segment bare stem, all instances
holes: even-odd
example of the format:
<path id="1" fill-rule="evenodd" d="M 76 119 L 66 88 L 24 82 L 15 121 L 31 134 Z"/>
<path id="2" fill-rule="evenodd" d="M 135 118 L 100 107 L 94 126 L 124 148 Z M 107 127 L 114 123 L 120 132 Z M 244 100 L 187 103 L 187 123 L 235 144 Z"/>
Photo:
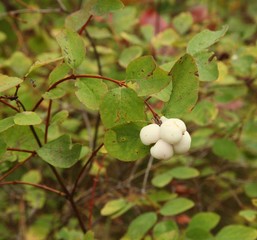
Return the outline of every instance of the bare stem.
<path id="1" fill-rule="evenodd" d="M 28 185 L 38 188 L 48 191 L 55 193 L 62 196 L 65 196 L 66 194 L 60 191 L 45 185 L 30 183 L 31 182 L 17 181 L 9 181 L 5 182 L 0 182 L 0 186 L 7 185 L 15 185 L 17 184 Z"/>
<path id="2" fill-rule="evenodd" d="M 0 98 L 0 102 L 4 104 L 10 108 L 16 111 L 17 112 L 19 112 L 19 109 L 13 106 L 7 102 L 1 99 Z"/>
<path id="3" fill-rule="evenodd" d="M 90 15 L 88 19 L 85 23 L 80 29 L 78 32 L 79 35 L 82 35 L 83 32 L 90 21 L 92 19 L 93 15 Z"/>
<path id="4" fill-rule="evenodd" d="M 24 152 L 34 154 L 36 154 L 36 152 L 31 150 L 22 149 L 12 148 L 7 148 L 7 151 L 13 151 L 20 152 Z"/>
<path id="5" fill-rule="evenodd" d="M 45 129 L 44 142 L 47 143 L 48 131 L 50 119 L 51 114 L 52 100 L 50 100 L 49 103 L 47 114 L 46 122 L 45 127 Z"/>

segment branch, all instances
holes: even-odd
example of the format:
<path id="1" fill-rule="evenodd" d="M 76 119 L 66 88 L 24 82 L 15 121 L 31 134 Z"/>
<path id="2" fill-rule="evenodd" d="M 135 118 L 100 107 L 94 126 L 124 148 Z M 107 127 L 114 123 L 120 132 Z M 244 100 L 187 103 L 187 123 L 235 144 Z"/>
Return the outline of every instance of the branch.
<path id="1" fill-rule="evenodd" d="M 94 150 L 86 163 L 80 171 L 77 178 L 76 179 L 71 193 L 72 197 L 75 193 L 76 189 L 83 174 L 85 170 L 89 164 L 97 154 L 99 150 L 103 147 L 104 144 L 103 143 L 95 150 Z"/>
<path id="2" fill-rule="evenodd" d="M 0 98 L 0 102 L 1 102 L 10 108 L 16 111 L 16 112 L 20 112 L 18 108 L 15 107 L 1 99 Z"/>
<path id="3" fill-rule="evenodd" d="M 22 149 L 12 148 L 7 148 L 7 151 L 13 151 L 20 152 L 24 152 L 34 154 L 36 154 L 36 152 L 31 150 Z"/>
<path id="4" fill-rule="evenodd" d="M 45 129 L 44 142 L 47 143 L 48 132 L 50 117 L 51 114 L 52 100 L 50 100 L 49 103 L 47 114 L 46 122 L 45 127 Z"/>
<path id="5" fill-rule="evenodd" d="M 82 26 L 78 32 L 79 35 L 82 35 L 83 32 L 90 21 L 92 19 L 93 15 L 90 15 L 88 19 L 84 25 Z"/>
<path id="6" fill-rule="evenodd" d="M 10 181 L 6 182 L 0 182 L 0 186 L 7 185 L 15 185 L 17 184 L 28 185 L 38 188 L 48 191 L 55 193 L 62 196 L 66 196 L 66 194 L 60 191 L 45 185 L 30 183 L 31 182 L 17 181 Z"/>

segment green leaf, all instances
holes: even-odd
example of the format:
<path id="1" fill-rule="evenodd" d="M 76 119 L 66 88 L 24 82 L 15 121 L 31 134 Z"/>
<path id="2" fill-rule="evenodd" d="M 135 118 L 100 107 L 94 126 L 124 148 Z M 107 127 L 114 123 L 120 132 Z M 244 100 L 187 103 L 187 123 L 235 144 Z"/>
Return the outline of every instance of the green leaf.
<path id="1" fill-rule="evenodd" d="M 257 182 L 248 182 L 250 183 L 246 183 L 244 186 L 244 190 L 247 196 L 251 198 L 257 198 Z"/>
<path id="2" fill-rule="evenodd" d="M 6 90 L 8 90 L 22 83 L 23 81 L 22 79 L 15 77 L 10 77 L 6 75 L 0 74 L 0 92 L 2 92 Z"/>
<path id="3" fill-rule="evenodd" d="M 60 57 L 56 58 L 49 58 L 41 60 L 38 60 L 31 65 L 28 71 L 25 76 L 26 77 L 33 71 L 39 68 L 50 64 L 61 60 L 63 59 L 63 57 Z"/>
<path id="4" fill-rule="evenodd" d="M 139 123 L 127 123 L 129 124 L 120 125 L 108 130 L 105 135 L 104 142 L 106 148 L 109 154 L 113 157 L 123 161 L 134 161 L 142 158 L 149 154 L 150 149 L 149 146 L 147 146 L 143 145 L 139 137 L 140 131 L 143 126 L 145 126 L 145 124 Z"/>
<path id="5" fill-rule="evenodd" d="M 181 34 L 184 34 L 189 30 L 193 23 L 193 19 L 191 14 L 187 12 L 182 12 L 173 19 L 173 24 L 176 30 L 177 31 Z"/>
<path id="6" fill-rule="evenodd" d="M 144 236 L 153 226 L 156 222 L 157 221 L 157 217 L 156 213 L 152 212 L 148 212 L 143 214 L 142 214 L 135 218 L 130 224 L 128 228 L 128 230 L 125 236 L 128 237 L 124 239 L 135 240 L 141 240 Z"/>
<path id="7" fill-rule="evenodd" d="M 172 81 L 168 84 L 168 86 L 163 89 L 159 92 L 152 95 L 154 97 L 164 102 L 168 102 L 170 99 L 170 98 L 172 91 L 173 88 Z"/>
<path id="8" fill-rule="evenodd" d="M 215 139 L 214 144 L 213 142 L 212 150 L 214 154 L 225 159 L 234 161 L 237 160 L 239 153 L 238 147 L 237 146 L 235 142 L 229 139 L 221 138 L 219 139 Z"/>
<path id="9" fill-rule="evenodd" d="M 5 118 L 1 120 L 0 121 L 0 133 L 15 125 L 14 121 L 14 117 L 7 117 L 9 118 Z"/>
<path id="10" fill-rule="evenodd" d="M 165 186 L 170 183 L 170 182 L 173 178 L 169 171 L 165 172 L 161 174 L 156 175 L 152 180 L 153 181 L 151 181 L 154 186 L 156 187 L 160 187 L 160 188 Z"/>
<path id="11" fill-rule="evenodd" d="M 173 67 L 171 71 L 172 80 L 173 86 L 173 91 L 170 98 L 169 102 L 165 104 L 164 108 L 163 113 L 166 117 L 175 117 L 173 116 L 179 117 L 189 112 L 194 106 L 198 98 L 198 93 L 199 81 L 197 77 L 196 78 L 197 68 L 193 58 L 190 55 L 186 54 L 178 60 Z"/>
<path id="12" fill-rule="evenodd" d="M 199 171 L 197 169 L 190 167 L 177 167 L 172 169 L 168 172 L 175 178 L 180 179 L 188 179 L 193 178 L 199 176 Z"/>
<path id="13" fill-rule="evenodd" d="M 186 211 L 194 206 L 194 202 L 190 200 L 185 198 L 180 197 L 175 199 L 174 199 L 167 202 L 164 205 L 160 210 L 160 214 L 161 214 L 164 216 L 173 216 L 181 213 Z"/>
<path id="14" fill-rule="evenodd" d="M 194 54 L 203 50 L 209 47 L 217 42 L 220 38 L 224 36 L 228 29 L 228 26 L 223 26 L 223 28 L 221 30 L 217 31 L 204 30 L 193 37 L 189 42 L 187 48 L 187 52 L 190 54 L 194 55 Z"/>
<path id="15" fill-rule="evenodd" d="M 17 125 L 25 125 L 23 126 L 30 125 L 36 125 L 41 123 L 42 121 L 42 120 L 35 112 L 27 111 L 23 111 L 25 112 L 17 113 L 14 117 L 14 123 Z"/>
<path id="16" fill-rule="evenodd" d="M 77 80 L 75 86 L 79 88 L 78 89 L 75 93 L 80 102 L 81 102 L 88 108 L 94 110 L 98 110 L 99 108 L 100 103 L 105 94 L 107 93 L 108 89 L 106 84 L 101 80 L 88 78 L 89 79 L 81 79 Z"/>
<path id="17" fill-rule="evenodd" d="M 155 36 L 152 40 L 152 46 L 153 44 L 154 48 L 159 49 L 162 47 L 168 46 L 169 47 L 173 45 L 178 39 L 178 34 L 171 28 L 165 29 L 167 30 L 162 31 Z"/>
<path id="18" fill-rule="evenodd" d="M 67 76 L 70 70 L 70 67 L 65 63 L 63 63 L 54 68 L 52 72 L 50 73 L 49 78 L 49 83 L 52 84 L 53 84 L 59 80 L 60 80 L 66 76 Z"/>
<path id="19" fill-rule="evenodd" d="M 218 240 L 255 240 L 257 237 L 257 230 L 253 228 L 248 227 L 239 225 L 229 225 L 231 226 L 227 226 L 220 230 L 215 239 Z"/>
<path id="20" fill-rule="evenodd" d="M 197 124 L 201 126 L 205 126 L 213 122 L 216 118 L 218 113 L 218 109 L 215 104 L 207 100 L 203 100 L 199 102 L 198 102 L 192 111 L 189 115 L 190 120 Z"/>
<path id="21" fill-rule="evenodd" d="M 134 206 L 134 203 L 128 202 L 127 202 L 126 206 L 121 209 L 112 215 L 111 218 L 112 219 L 116 218 L 122 215 L 129 210 Z"/>
<path id="22" fill-rule="evenodd" d="M 71 139 L 69 135 L 64 135 L 60 137 L 50 142 L 49 142 L 39 149 L 38 148 L 37 153 L 43 160 L 56 167 L 64 168 L 68 168 L 75 164 L 79 159 L 80 154 L 82 146 L 78 144 L 72 145 L 71 143 Z"/>
<path id="23" fill-rule="evenodd" d="M 119 199 L 112 200 L 107 202 L 101 210 L 101 215 L 106 216 L 112 215 L 113 214 L 117 212 L 123 208 L 127 205 L 127 203 L 126 199 L 121 198 Z"/>
<path id="24" fill-rule="evenodd" d="M 62 97 L 66 94 L 66 91 L 58 87 L 55 88 L 49 91 L 44 93 L 42 96 L 44 99 L 52 99 L 52 100 L 61 98 Z"/>
<path id="25" fill-rule="evenodd" d="M 219 73 L 217 63 L 214 59 L 211 59 L 214 53 L 212 52 L 203 51 L 199 52 L 198 51 L 195 55 L 194 53 L 194 57 L 198 70 L 199 76 L 199 80 L 208 82 L 209 81 L 213 81 L 218 79 Z"/>
<path id="26" fill-rule="evenodd" d="M 56 37 L 56 39 L 58 43 L 61 48 L 65 61 L 72 69 L 77 68 L 82 62 L 85 58 L 85 49 L 83 40 L 79 34 L 70 30 L 66 29 L 63 29 Z"/>
<path id="27" fill-rule="evenodd" d="M 214 236 L 213 238 L 212 234 L 205 230 L 201 228 L 191 228 L 193 229 L 189 229 L 186 233 L 186 240 L 214 240 Z"/>
<path id="28" fill-rule="evenodd" d="M 88 230 L 83 239 L 84 240 L 94 240 L 95 239 L 94 236 L 94 232 L 90 230 L 89 232 Z"/>
<path id="29" fill-rule="evenodd" d="M 0 157 L 3 156 L 7 149 L 7 145 L 4 140 L 0 138 Z"/>
<path id="30" fill-rule="evenodd" d="M 239 216 L 243 217 L 245 219 L 249 222 L 252 222 L 256 220 L 257 211 L 253 210 L 243 210 L 239 212 Z"/>
<path id="31" fill-rule="evenodd" d="M 216 227 L 220 220 L 220 216 L 218 214 L 211 212 L 202 212 L 193 216 L 193 217 L 190 222 L 188 227 L 187 230 L 191 229 L 198 228 L 208 231 L 212 230 L 215 226 Z"/>
<path id="32" fill-rule="evenodd" d="M 105 1 L 107 0 L 97 0 L 96 4 L 92 7 L 91 13 L 94 15 L 103 15 L 120 9 L 124 7 L 124 4 L 119 0 L 111 0 Z"/>
<path id="33" fill-rule="evenodd" d="M 171 76 L 165 71 L 158 67 L 152 56 L 143 56 L 132 61 L 128 66 L 126 70 L 126 81 L 132 83 L 135 90 L 138 94 L 140 96 L 145 96 L 156 93 L 160 92 L 163 89 L 169 84 L 171 80 Z"/>
<path id="34" fill-rule="evenodd" d="M 178 238 L 178 227 L 176 223 L 172 221 L 168 220 L 167 221 L 163 221 L 156 224 L 153 230 L 153 233 L 154 239 L 163 240 L 177 240 Z"/>
<path id="35" fill-rule="evenodd" d="M 138 121 L 145 121 L 144 103 L 142 99 L 138 97 L 136 93 L 132 89 L 126 88 L 119 88 L 121 87 L 110 90 L 104 97 L 100 106 L 100 112 L 101 118 L 103 123 L 106 128 L 111 128 L 117 125 Z"/>
<path id="36" fill-rule="evenodd" d="M 70 113 L 66 110 L 63 110 L 59 112 L 54 115 L 53 116 L 50 121 L 51 126 L 52 125 L 57 124 L 61 124 L 64 120 L 68 118 L 69 114 Z"/>
<path id="37" fill-rule="evenodd" d="M 173 199 L 177 197 L 177 194 L 168 192 L 168 191 L 163 190 L 160 190 L 152 192 L 149 194 L 149 199 L 154 202 L 161 202 Z"/>
<path id="38" fill-rule="evenodd" d="M 119 63 L 122 67 L 126 68 L 130 62 L 137 58 L 141 56 L 143 52 L 142 48 L 138 46 L 131 46 L 131 47 L 124 49 L 121 54 L 119 59 Z"/>
<path id="39" fill-rule="evenodd" d="M 42 178 L 40 171 L 36 170 L 31 170 L 27 172 L 22 176 L 21 180 L 26 182 L 35 183 L 41 183 L 39 182 L 43 179 Z M 27 186 L 26 187 L 30 188 L 33 186 Z"/>

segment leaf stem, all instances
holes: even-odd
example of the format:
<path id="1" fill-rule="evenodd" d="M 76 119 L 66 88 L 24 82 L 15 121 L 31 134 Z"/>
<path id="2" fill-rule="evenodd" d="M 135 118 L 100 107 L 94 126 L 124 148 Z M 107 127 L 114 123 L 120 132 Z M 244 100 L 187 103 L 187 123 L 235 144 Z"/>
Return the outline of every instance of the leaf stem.
<path id="1" fill-rule="evenodd" d="M 7 151 L 13 151 L 20 152 L 24 152 L 34 154 L 36 154 L 36 152 L 31 150 L 22 149 L 12 148 L 7 148 Z"/>
<path id="2" fill-rule="evenodd" d="M 0 102 L 4 104 L 10 108 L 16 111 L 16 112 L 20 112 L 19 109 L 13 106 L 5 101 L 1 99 L 0 98 Z"/>
<path id="3" fill-rule="evenodd" d="M 82 35 L 83 32 L 90 21 L 92 19 L 93 15 L 90 15 L 88 19 L 85 23 L 80 29 L 78 32 L 79 35 Z"/>
<path id="4" fill-rule="evenodd" d="M 48 131 L 50 119 L 52 104 L 52 100 L 50 100 L 49 103 L 47 114 L 46 122 L 45 127 L 44 144 L 45 143 L 47 143 Z"/>

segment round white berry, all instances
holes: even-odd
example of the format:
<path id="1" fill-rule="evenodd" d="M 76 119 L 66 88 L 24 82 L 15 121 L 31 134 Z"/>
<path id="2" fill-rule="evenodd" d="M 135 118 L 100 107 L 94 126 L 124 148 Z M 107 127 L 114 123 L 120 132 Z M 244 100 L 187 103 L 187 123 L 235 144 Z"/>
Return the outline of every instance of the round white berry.
<path id="1" fill-rule="evenodd" d="M 190 149 L 191 143 L 191 138 L 190 134 L 186 131 L 182 137 L 181 141 L 180 141 L 177 143 L 173 145 L 174 151 L 175 153 L 180 154 L 185 153 Z"/>
<path id="2" fill-rule="evenodd" d="M 174 144 L 179 142 L 182 138 L 183 133 L 182 131 L 174 121 L 170 119 L 168 119 L 161 125 L 160 130 L 160 137 L 165 141 L 170 144 Z"/>
<path id="3" fill-rule="evenodd" d="M 140 132 L 140 138 L 141 140 L 144 145 L 149 145 L 157 142 L 160 138 L 160 126 L 156 124 L 151 124 L 142 128 Z"/>
<path id="4" fill-rule="evenodd" d="M 171 118 L 170 120 L 174 121 L 174 122 L 182 131 L 183 134 L 187 129 L 185 123 L 181 120 L 177 118 Z"/>
<path id="5" fill-rule="evenodd" d="M 162 123 L 166 121 L 167 120 L 169 119 L 164 116 L 163 115 L 160 119 Z"/>
<path id="6" fill-rule="evenodd" d="M 172 157 L 174 153 L 173 148 L 172 146 L 161 139 L 157 141 L 155 145 L 151 147 L 150 152 L 153 157 L 157 159 L 164 159 L 164 160 L 168 159 Z"/>

